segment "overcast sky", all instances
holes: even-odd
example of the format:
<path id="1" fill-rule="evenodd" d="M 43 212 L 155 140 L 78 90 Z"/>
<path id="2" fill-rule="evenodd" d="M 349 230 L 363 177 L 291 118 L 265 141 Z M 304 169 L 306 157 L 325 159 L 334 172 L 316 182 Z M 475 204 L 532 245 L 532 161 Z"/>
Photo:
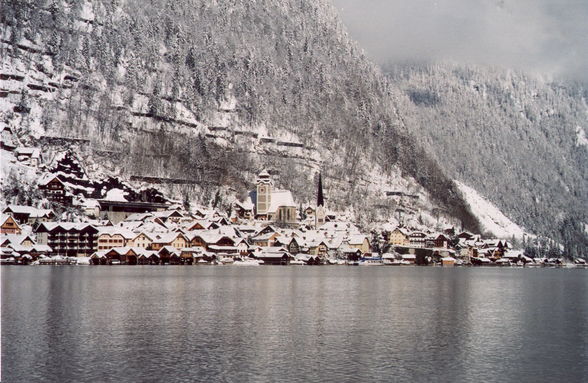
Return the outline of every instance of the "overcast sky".
<path id="1" fill-rule="evenodd" d="M 483 63 L 523 69 L 553 75 L 565 75 L 588 80 L 588 0 L 332 0 L 339 10 L 350 33 L 374 60 L 382 64 L 409 61 L 433 61 L 445 59 L 468 63 Z"/>

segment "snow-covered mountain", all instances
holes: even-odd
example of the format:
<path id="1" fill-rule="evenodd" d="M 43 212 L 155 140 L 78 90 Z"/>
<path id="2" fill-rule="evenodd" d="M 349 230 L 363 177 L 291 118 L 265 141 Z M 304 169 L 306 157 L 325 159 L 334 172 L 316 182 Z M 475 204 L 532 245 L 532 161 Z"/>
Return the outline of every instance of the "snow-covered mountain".
<path id="1" fill-rule="evenodd" d="M 329 205 L 338 210 L 351 210 L 360 221 L 368 222 L 393 216 L 401 209 L 405 217 L 429 216 L 477 230 L 477 223 L 451 180 L 442 173 L 435 162 L 415 143 L 390 99 L 386 79 L 348 37 L 333 7 L 326 1 L 295 0 L 227 1 L 122 1 L 10 0 L 0 3 L 1 44 L 0 93 L 1 121 L 14 129 L 24 144 L 41 146 L 47 155 L 70 147 L 84 162 L 89 175 L 100 179 L 113 174 L 136 184 L 156 184 L 178 198 L 187 193 L 204 203 L 217 193 L 242 195 L 249 189 L 259 169 L 267 167 L 279 174 L 280 187 L 291 189 L 299 202 L 313 201 L 315 173 L 322 168 Z M 418 197 L 405 199 L 389 198 L 387 191 Z"/>
<path id="2" fill-rule="evenodd" d="M 422 146 L 432 155 L 446 172 L 471 188 L 497 207 L 513 221 L 531 231 L 555 238 L 583 253 L 588 245 L 588 238 L 582 229 L 583 223 L 588 222 L 588 149 L 586 145 L 585 133 L 588 128 L 588 91 L 582 84 L 556 81 L 511 70 L 445 63 L 433 65 L 392 66 L 385 68 L 397 96 L 399 109 Z"/>
<path id="3" fill-rule="evenodd" d="M 322 168 L 328 202 L 333 208 L 351 211 L 364 223 L 396 217 L 442 224 L 451 223 L 478 231 L 478 222 L 453 179 L 457 179 L 481 193 L 519 226 L 539 231 L 546 228 L 535 223 L 545 216 L 548 222 L 554 209 L 542 210 L 539 202 L 532 214 L 523 214 L 497 196 L 501 190 L 527 199 L 534 195 L 534 184 L 523 177 L 497 182 L 502 170 L 514 158 L 497 156 L 493 163 L 479 147 L 514 151 L 523 145 L 480 124 L 462 139 L 460 129 L 471 121 L 488 120 L 502 104 L 489 104 L 473 118 L 465 118 L 450 131 L 435 129 L 444 113 L 458 114 L 471 108 L 463 100 L 483 99 L 493 92 L 467 80 L 457 88 L 440 86 L 431 73 L 387 77 L 364 56 L 360 48 L 349 38 L 336 12 L 327 0 L 228 0 L 122 1 L 6 0 L 0 3 L 0 121 L 15 130 L 22 144 L 41 146 L 48 156 L 69 147 L 84 161 L 89 177 L 117 176 L 140 187 L 156 184 L 178 200 L 186 193 L 204 203 L 216 194 L 244 196 L 261 168 L 269 167 L 278 177 L 280 186 L 291 190 L 299 202 L 313 201 L 315 173 Z M 578 160 L 569 166 L 567 157 L 553 165 L 572 177 L 563 181 L 575 198 L 562 198 L 557 207 L 570 200 L 570 207 L 581 207 L 585 174 L 570 173 L 567 169 L 577 169 Z M 465 153 L 474 171 L 458 171 L 460 153 Z M 523 89 L 518 84 L 501 92 L 507 104 L 512 89 Z M 566 102 L 556 88 L 547 96 Z M 570 115 L 578 110 L 563 108 L 553 113 Z M 532 125 L 519 125 L 522 139 Z M 574 137 L 582 137 L 585 127 L 574 131 Z M 476 144 L 481 156 L 470 156 Z M 577 139 L 577 148 L 585 148 L 582 139 Z"/>

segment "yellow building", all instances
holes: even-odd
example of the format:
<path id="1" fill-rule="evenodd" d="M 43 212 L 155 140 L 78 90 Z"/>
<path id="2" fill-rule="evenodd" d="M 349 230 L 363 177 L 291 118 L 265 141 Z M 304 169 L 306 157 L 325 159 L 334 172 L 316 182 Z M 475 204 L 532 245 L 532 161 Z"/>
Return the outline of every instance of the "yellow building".
<path id="1" fill-rule="evenodd" d="M 363 254 L 371 252 L 371 248 L 369 239 L 366 236 L 362 235 L 352 235 L 347 242 L 350 247 L 355 248 L 360 250 Z"/>
<path id="2" fill-rule="evenodd" d="M 389 243 L 393 245 L 407 246 L 410 242 L 408 233 L 403 230 L 405 229 L 397 228 L 395 230 L 391 232 L 389 239 Z"/>
<path id="3" fill-rule="evenodd" d="M 128 230 L 119 227 L 109 226 L 107 227 L 103 227 L 99 229 L 97 241 L 98 246 L 97 250 L 107 250 L 112 248 L 130 246 L 129 242 L 130 244 L 135 234 Z"/>
<path id="4" fill-rule="evenodd" d="M 141 233 L 137 235 L 134 238 L 128 242 L 128 246 L 133 247 L 138 247 L 146 249 L 150 248 L 153 242 L 152 238 L 146 234 L 145 233 Z"/>

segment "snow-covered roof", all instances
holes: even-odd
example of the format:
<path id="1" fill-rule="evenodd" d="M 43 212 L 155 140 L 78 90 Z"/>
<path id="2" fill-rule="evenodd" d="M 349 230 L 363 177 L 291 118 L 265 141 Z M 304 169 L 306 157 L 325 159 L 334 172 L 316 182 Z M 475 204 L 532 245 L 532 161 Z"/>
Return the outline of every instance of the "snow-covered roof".
<path id="1" fill-rule="evenodd" d="M 4 214 L 0 214 L 0 224 L 3 224 L 10 218 L 15 221 L 15 222 L 17 225 L 17 227 L 21 227 L 16 222 L 10 215 Z"/>
<path id="2" fill-rule="evenodd" d="M 37 231 L 43 226 L 47 231 L 51 231 L 59 227 L 60 227 L 66 231 L 81 231 L 87 228 L 92 228 L 98 230 L 94 226 L 87 223 L 83 223 L 61 222 L 42 222 L 38 228 Z"/>
<path id="3" fill-rule="evenodd" d="M 184 217 L 184 215 L 180 212 L 177 210 L 168 210 L 164 211 L 152 212 L 153 216 L 161 218 L 168 218 L 173 215 L 179 215 L 180 217 Z"/>
<path id="4" fill-rule="evenodd" d="M 254 205 L 250 197 L 247 197 L 244 202 L 236 201 L 235 204 L 240 207 L 244 210 L 252 210 L 254 209 Z"/>
<path id="5" fill-rule="evenodd" d="M 182 248 L 181 251 L 183 253 L 203 253 L 203 248 L 201 247 L 188 247 L 186 248 Z"/>
<path id="6" fill-rule="evenodd" d="M 175 240 L 180 236 L 184 237 L 183 234 L 176 232 L 172 232 L 170 233 L 166 233 L 158 234 L 153 240 L 154 243 L 164 244 L 167 243 L 171 243 Z"/>
<path id="7" fill-rule="evenodd" d="M 121 189 L 116 188 L 109 190 L 103 200 L 107 201 L 124 202 L 128 202 L 128 200 L 124 197 L 125 191 Z"/>
<path id="8" fill-rule="evenodd" d="M 280 234 L 279 233 L 271 232 L 269 233 L 265 233 L 251 238 L 252 241 L 266 241 L 270 239 L 271 239 L 271 237 L 275 235 L 280 236 Z"/>
<path id="9" fill-rule="evenodd" d="M 16 244 L 20 245 L 21 244 L 28 239 L 32 242 L 35 242 L 33 236 L 26 234 L 7 234 L 3 233 L 1 234 L 0 235 L 0 245 L 11 244 Z"/>
<path id="10" fill-rule="evenodd" d="M 48 174 L 44 174 L 40 179 L 39 177 L 38 184 L 40 186 L 45 186 L 55 179 L 58 181 L 63 184 L 63 180 L 62 182 L 57 175 L 50 173 L 46 173 Z"/>
<path id="11" fill-rule="evenodd" d="M 233 246 L 225 246 L 215 245 L 212 245 L 208 246 L 209 249 L 217 251 L 235 251 L 239 250 L 237 247 Z"/>
<path id="12" fill-rule="evenodd" d="M 359 230 L 353 223 L 349 222 L 334 221 L 332 222 L 325 222 L 319 229 L 320 231 L 337 232 L 345 232 L 351 234 L 359 234 L 360 232 Z"/>
<path id="13" fill-rule="evenodd" d="M 362 235 L 353 235 L 349 237 L 348 242 L 351 245 L 362 245 L 367 238 L 366 236 Z"/>
<path id="14" fill-rule="evenodd" d="M 125 228 L 118 226 L 106 226 L 104 227 L 99 227 L 98 230 L 98 235 L 110 235 L 108 236 L 121 235 L 123 238 L 128 239 L 133 239 L 137 237 L 137 235 L 131 231 Z"/>
<path id="15" fill-rule="evenodd" d="M 34 207 L 29 206 L 17 205 L 8 205 L 3 211 L 4 213 L 11 212 L 18 214 L 28 214 L 32 218 L 49 216 L 49 215 L 53 214 L 52 210 L 44 209 L 38 209 Z"/>
<path id="16" fill-rule="evenodd" d="M 408 232 L 405 228 L 397 227 L 397 228 L 393 230 L 393 232 L 395 231 L 399 232 L 405 236 L 407 236 L 407 238 L 409 234 Z"/>
<path id="17" fill-rule="evenodd" d="M 32 248 L 33 248 L 34 251 L 41 253 L 47 253 L 52 251 L 52 249 L 50 246 L 46 245 L 38 244 L 34 244 Z"/>
<path id="18" fill-rule="evenodd" d="M 81 204 L 84 208 L 99 208 L 100 205 L 99 204 L 97 200 L 93 199 L 84 199 Z"/>
<path id="19" fill-rule="evenodd" d="M 272 190 L 271 201 L 270 206 L 268 210 L 269 213 L 273 213 L 277 211 L 281 207 L 296 207 L 294 200 L 290 191 L 284 190 Z"/>
<path id="20" fill-rule="evenodd" d="M 141 221 L 145 220 L 145 219 L 153 216 L 152 213 L 133 213 L 126 218 L 125 221 L 129 222 L 134 221 Z"/>
<path id="21" fill-rule="evenodd" d="M 180 255 L 180 251 L 174 247 L 172 246 L 163 246 L 159 251 L 159 253 L 164 252 L 162 251 L 167 251 L 168 253 L 176 255 Z"/>

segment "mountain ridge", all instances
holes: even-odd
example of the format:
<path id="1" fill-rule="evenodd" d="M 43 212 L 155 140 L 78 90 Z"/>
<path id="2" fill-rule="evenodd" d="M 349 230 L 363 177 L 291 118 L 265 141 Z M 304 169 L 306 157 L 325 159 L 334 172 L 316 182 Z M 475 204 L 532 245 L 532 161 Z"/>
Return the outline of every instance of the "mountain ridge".
<path id="1" fill-rule="evenodd" d="M 476 230 L 477 223 L 453 184 L 415 143 L 388 99 L 390 91 L 380 71 L 349 38 L 331 3 L 300 0 L 156 2 L 126 1 L 79 2 L 38 0 L 24 4 L 18 1 L 4 1 L 0 18 L 2 29 L 3 75 L 26 77 L 25 81 L 7 77 L 0 86 L 10 91 L 5 100 L 4 120 L 21 130 L 22 136 L 53 151 L 58 140 L 66 140 L 87 160 L 101 156 L 96 169 L 125 177 L 185 179 L 201 183 L 203 187 L 169 186 L 174 195 L 191 190 L 204 200 L 222 186 L 242 190 L 250 186 L 258 169 L 268 166 L 282 173 L 281 184 L 295 192 L 301 200 L 312 200 L 314 174 L 322 168 L 333 205 L 352 208 L 368 223 L 374 215 L 384 220 L 399 207 L 385 198 L 385 191 L 408 187 L 407 193 L 423 195 L 422 200 L 410 207 L 416 220 L 417 211 L 437 209 L 449 220 Z M 376 212 L 369 212 L 371 206 L 389 206 Z"/>

